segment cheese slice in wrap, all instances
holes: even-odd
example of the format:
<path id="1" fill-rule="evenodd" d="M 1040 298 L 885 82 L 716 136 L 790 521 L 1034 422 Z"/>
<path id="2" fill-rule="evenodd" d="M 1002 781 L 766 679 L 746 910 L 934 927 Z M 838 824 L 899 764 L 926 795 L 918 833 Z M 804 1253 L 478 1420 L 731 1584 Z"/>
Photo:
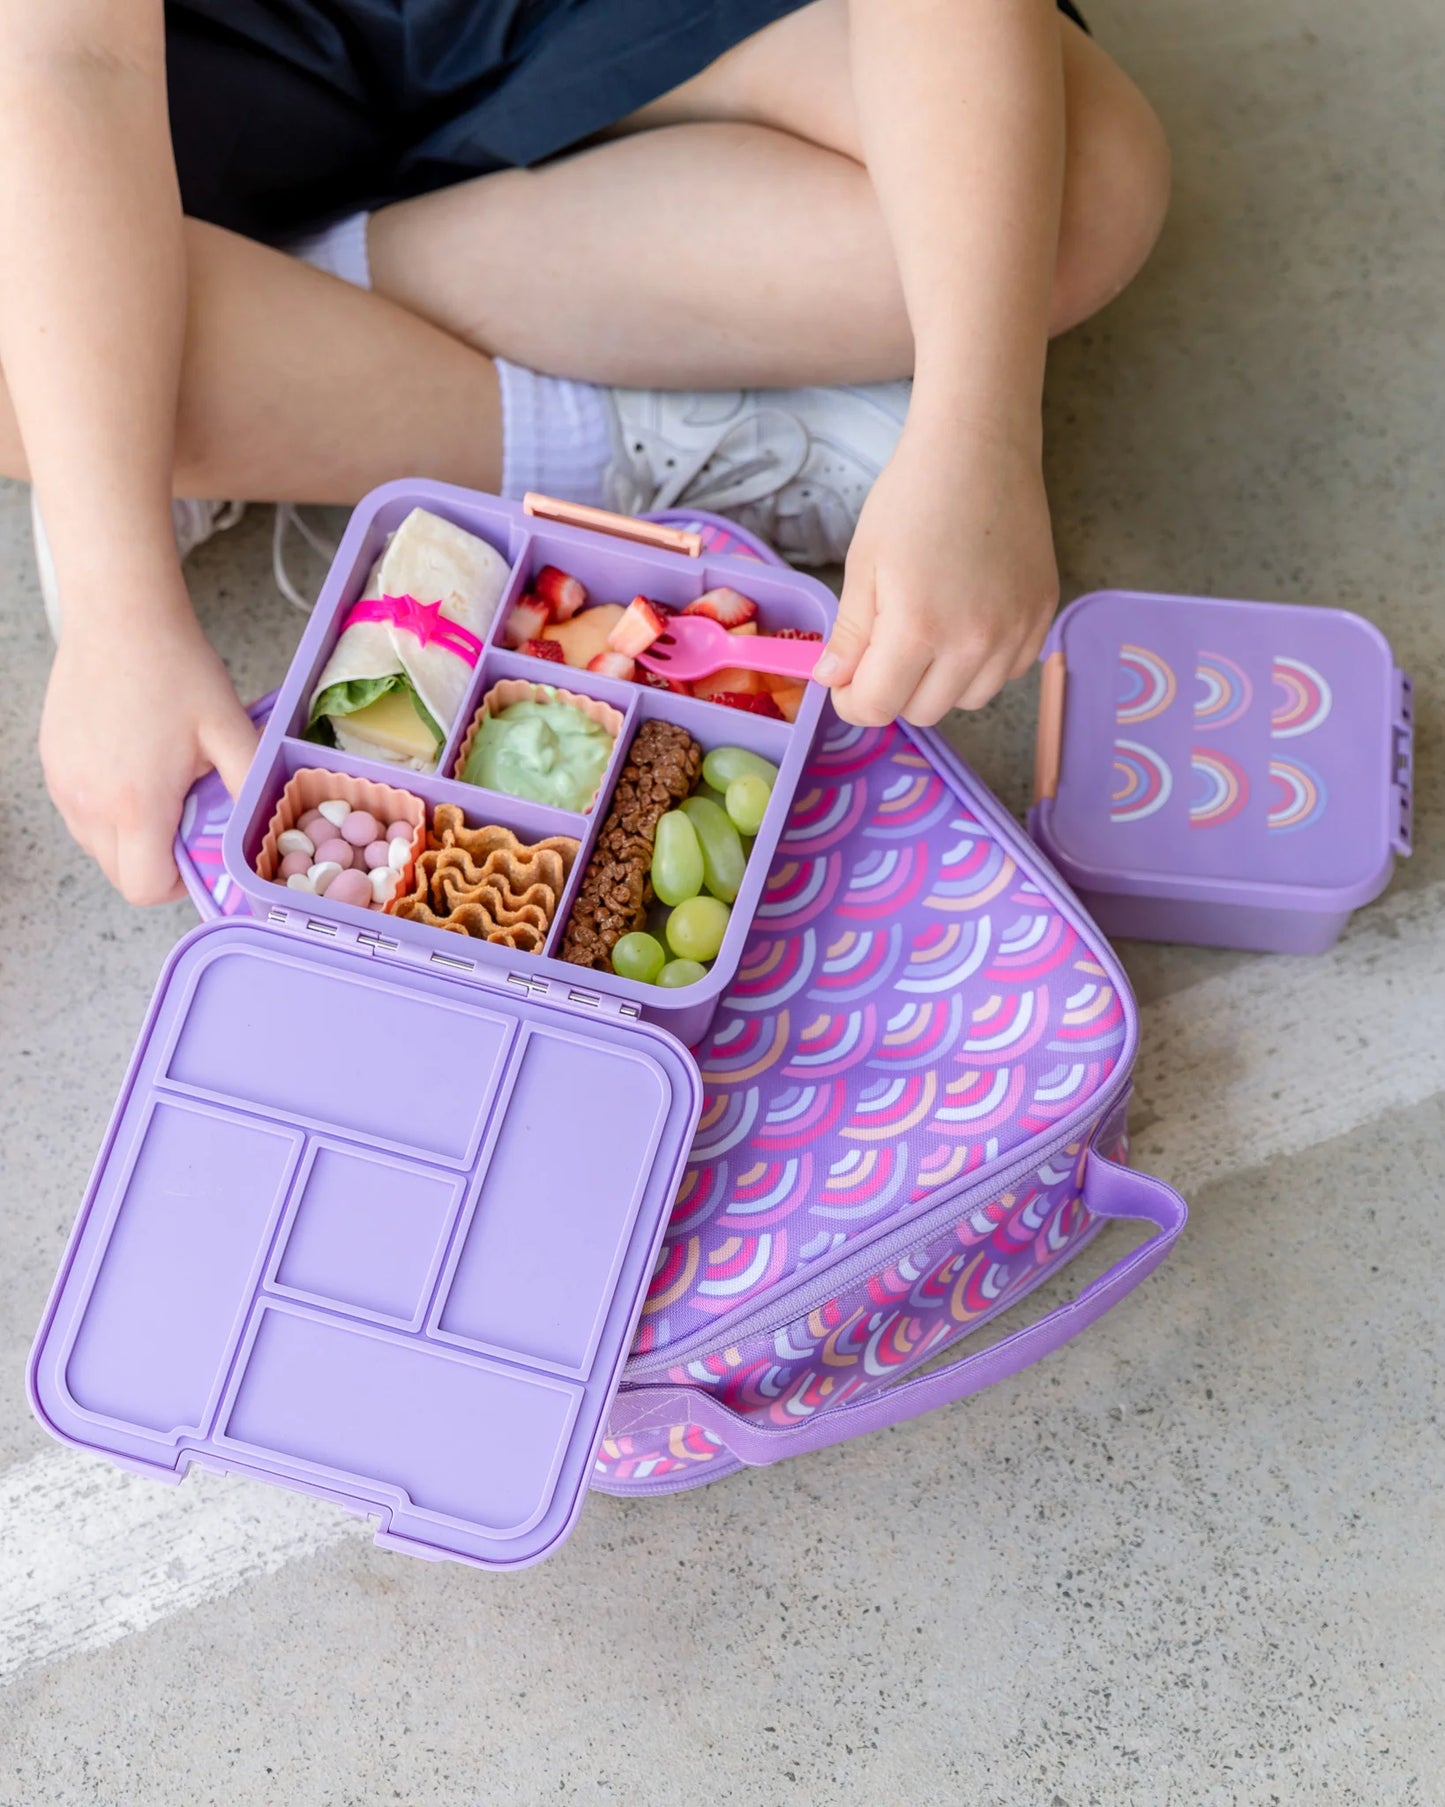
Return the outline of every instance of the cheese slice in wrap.
<path id="1" fill-rule="evenodd" d="M 340 750 L 416 771 L 433 769 L 473 676 L 475 667 L 444 644 L 427 643 L 392 621 L 355 621 L 343 630 L 313 692 L 309 712 L 308 738 L 337 745 Z M 483 639 L 492 621 L 511 572 L 506 560 L 486 542 L 425 509 L 415 508 L 394 531 L 373 568 L 360 600 L 407 596 L 424 605 L 440 604 L 440 613 Z"/>

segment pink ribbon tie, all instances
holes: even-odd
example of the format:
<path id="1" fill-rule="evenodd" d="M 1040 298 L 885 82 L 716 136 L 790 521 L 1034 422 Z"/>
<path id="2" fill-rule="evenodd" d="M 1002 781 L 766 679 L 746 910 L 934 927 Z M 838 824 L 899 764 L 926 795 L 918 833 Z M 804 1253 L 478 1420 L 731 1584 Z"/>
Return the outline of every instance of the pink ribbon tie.
<path id="1" fill-rule="evenodd" d="M 482 640 L 460 624 L 441 613 L 441 602 L 424 604 L 407 595 L 364 599 L 355 604 L 344 619 L 343 630 L 354 623 L 370 621 L 387 622 L 412 635 L 424 646 L 436 644 L 451 652 L 472 667 L 476 666 L 483 650 Z"/>

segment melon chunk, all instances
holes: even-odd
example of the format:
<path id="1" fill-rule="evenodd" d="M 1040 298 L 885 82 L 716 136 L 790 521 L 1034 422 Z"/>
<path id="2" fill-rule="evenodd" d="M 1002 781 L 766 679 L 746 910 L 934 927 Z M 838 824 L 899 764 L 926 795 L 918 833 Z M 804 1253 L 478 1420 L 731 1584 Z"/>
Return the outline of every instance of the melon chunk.
<path id="1" fill-rule="evenodd" d="M 583 609 L 567 621 L 552 621 L 542 631 L 542 638 L 557 642 L 562 648 L 564 660 L 570 666 L 585 669 L 594 658 L 607 651 L 609 636 L 626 611 L 621 604 L 597 604 Z"/>

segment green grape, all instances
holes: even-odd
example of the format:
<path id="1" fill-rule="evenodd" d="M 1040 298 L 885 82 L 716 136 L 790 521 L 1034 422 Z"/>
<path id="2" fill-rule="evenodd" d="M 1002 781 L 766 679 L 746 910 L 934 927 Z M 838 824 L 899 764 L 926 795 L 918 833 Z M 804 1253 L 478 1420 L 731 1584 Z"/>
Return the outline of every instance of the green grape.
<path id="1" fill-rule="evenodd" d="M 771 788 L 777 780 L 778 772 L 776 767 L 756 754 L 738 747 L 719 747 L 706 754 L 703 765 L 703 775 L 707 784 L 717 791 L 725 793 L 732 780 L 746 773 L 759 777 Z"/>
<path id="2" fill-rule="evenodd" d="M 724 937 L 730 916 L 729 905 L 714 897 L 696 896 L 685 901 L 674 908 L 667 922 L 665 933 L 671 952 L 683 960 L 710 961 L 716 957 Z"/>
<path id="3" fill-rule="evenodd" d="M 683 802 L 682 809 L 692 824 L 702 852 L 705 889 L 714 896 L 730 904 L 736 897 L 742 882 L 746 863 L 739 834 L 725 810 L 703 797 L 693 796 Z"/>
<path id="4" fill-rule="evenodd" d="M 743 773 L 731 782 L 726 793 L 726 811 L 735 828 L 740 834 L 755 835 L 760 827 L 771 797 L 770 788 L 756 775 Z"/>
<path id="5" fill-rule="evenodd" d="M 667 960 L 667 954 L 661 943 L 653 935 L 643 932 L 631 932 L 620 938 L 612 952 L 613 971 L 620 976 L 644 983 L 654 983 Z"/>
<path id="6" fill-rule="evenodd" d="M 691 821 L 678 809 L 663 815 L 657 825 L 651 871 L 654 892 L 664 904 L 677 905 L 696 897 L 703 887 L 704 877 L 703 854 Z"/>
<path id="7" fill-rule="evenodd" d="M 673 959 L 663 966 L 656 980 L 658 986 L 666 988 L 676 988 L 693 984 L 706 976 L 707 969 L 698 961 L 687 959 Z"/>

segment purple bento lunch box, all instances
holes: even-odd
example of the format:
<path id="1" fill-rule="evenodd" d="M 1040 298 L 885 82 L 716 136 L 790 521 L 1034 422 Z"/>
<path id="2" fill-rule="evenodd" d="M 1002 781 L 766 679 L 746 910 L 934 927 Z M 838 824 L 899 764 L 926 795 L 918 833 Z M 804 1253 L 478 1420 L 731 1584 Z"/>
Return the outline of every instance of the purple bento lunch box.
<path id="1" fill-rule="evenodd" d="M 540 506 L 610 524 L 605 531 L 531 514 L 519 503 L 414 479 L 377 488 L 356 508 L 285 680 L 224 837 L 224 863 L 256 914 L 276 923 L 310 921 L 387 941 L 398 957 L 453 970 L 489 963 L 521 986 L 546 981 L 589 993 L 595 1002 L 664 1024 L 689 1047 L 701 1040 L 734 973 L 818 723 L 827 692 L 811 683 L 794 724 L 520 655 L 501 643 L 507 614 L 541 566 L 554 565 L 581 579 L 593 600 L 627 602 L 637 593 L 679 608 L 717 586 L 734 587 L 757 601 L 761 631 L 790 628 L 827 634 L 837 605 L 826 585 L 785 567 L 705 552 L 698 534 L 538 499 Z M 684 727 L 704 749 L 740 745 L 779 768 L 771 801 L 753 845 L 721 950 L 703 980 L 671 991 L 563 962 L 559 954 L 564 928 L 633 734 L 649 718 Z M 540 957 L 318 897 L 305 898 L 257 875 L 254 864 L 278 797 L 291 774 L 305 767 L 339 770 L 409 791 L 431 808 L 444 801 L 460 805 L 469 824 L 494 823 L 511 829 L 525 842 L 563 834 L 582 843 Z M 342 615 L 358 596 L 387 535 L 418 505 L 491 542 L 513 571 L 434 775 L 417 775 L 302 740 L 310 695 L 338 635 Z M 449 777 L 481 696 L 505 677 L 555 684 L 613 705 L 625 718 L 601 792 L 586 815 L 574 815 L 482 789 Z"/>
<path id="2" fill-rule="evenodd" d="M 221 843 L 225 874 L 209 874 L 209 921 L 180 942 L 163 969 L 30 1360 L 29 1391 L 38 1417 L 56 1436 L 158 1480 L 179 1481 L 192 1466 L 270 1480 L 379 1520 L 378 1542 L 422 1557 L 511 1569 L 548 1556 L 574 1526 L 701 1112 L 702 1078 L 682 1039 L 701 1030 L 734 968 L 823 704 L 814 685 L 793 726 L 568 670 L 566 686 L 612 700 L 626 718 L 613 770 L 636 723 L 655 715 L 684 724 L 706 748 L 737 743 L 766 755 L 781 772 L 720 957 L 694 999 L 649 999 L 640 985 L 307 896 L 260 881 L 251 862 L 286 778 L 307 765 L 370 776 L 527 836 L 571 832 L 589 849 L 607 798 L 576 820 L 451 781 L 378 767 L 296 740 L 310 687 L 387 531 L 418 503 L 491 540 L 515 567 L 497 619 L 541 563 L 578 574 L 600 600 L 647 593 L 675 604 L 726 583 L 757 599 L 765 624 L 827 630 L 833 598 L 808 578 L 749 559 L 691 551 L 699 536 L 616 520 L 610 531 L 672 537 L 686 552 L 533 519 L 512 503 L 413 481 L 379 490 L 356 510 Z M 561 675 L 502 650 L 493 631 L 474 676 L 473 699 L 500 675 Z M 464 705 L 440 764 L 446 771 L 475 705 Z M 222 914 L 244 895 L 254 914 Z"/>
<path id="3" fill-rule="evenodd" d="M 1412 745 L 1411 686 L 1379 630 L 1355 614 L 1325 607 L 1104 591 L 1079 598 L 1061 613 L 1045 646 L 1031 833 L 1108 935 L 1299 954 L 1323 951 L 1337 938 L 1353 910 L 1379 896 L 1390 880 L 1396 856 L 1410 852 Z"/>

